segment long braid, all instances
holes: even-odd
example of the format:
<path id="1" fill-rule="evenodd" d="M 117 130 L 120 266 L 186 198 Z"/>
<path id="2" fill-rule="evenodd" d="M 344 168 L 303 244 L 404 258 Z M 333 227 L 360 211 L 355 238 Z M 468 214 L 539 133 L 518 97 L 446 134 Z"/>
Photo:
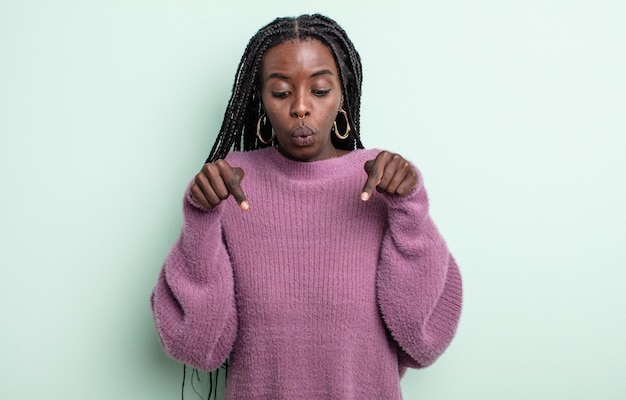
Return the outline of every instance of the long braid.
<path id="1" fill-rule="evenodd" d="M 344 30 L 339 27 L 335 22 L 326 17 L 320 16 L 319 20 L 314 20 L 311 27 L 314 33 L 311 36 L 321 41 L 328 46 L 331 50 L 339 67 L 340 79 L 344 96 L 345 108 L 348 113 L 349 122 L 354 128 L 357 133 L 352 144 L 352 148 L 359 147 L 363 147 L 360 141 L 358 134 L 360 127 L 360 105 L 362 74 L 360 58 Z M 336 147 L 350 149 L 346 142 L 335 140 L 333 142 Z M 338 55 L 344 55 L 344 58 L 338 58 Z"/>
<path id="2" fill-rule="evenodd" d="M 259 73 L 263 56 L 267 50 L 289 40 L 317 39 L 330 49 L 337 65 L 344 98 L 343 108 L 347 113 L 352 130 L 347 140 L 338 140 L 333 134 L 332 139 L 334 147 L 349 150 L 363 147 L 360 137 L 360 106 L 362 75 L 361 60 L 353 44 L 343 29 L 332 19 L 319 14 L 303 15 L 296 18 L 278 18 L 260 29 L 249 41 L 237 69 L 230 99 L 227 106 L 219 133 L 206 162 L 212 162 L 225 157 L 229 151 L 248 151 L 268 146 L 258 140 L 256 136 L 256 122 L 262 114 L 261 103 L 258 97 L 259 85 Z"/>

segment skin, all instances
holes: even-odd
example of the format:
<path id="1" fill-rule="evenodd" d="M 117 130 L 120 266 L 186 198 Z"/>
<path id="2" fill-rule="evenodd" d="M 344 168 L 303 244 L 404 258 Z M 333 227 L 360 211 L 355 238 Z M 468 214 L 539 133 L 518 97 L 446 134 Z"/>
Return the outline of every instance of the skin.
<path id="1" fill-rule="evenodd" d="M 344 155 L 347 151 L 334 148 L 331 139 L 333 122 L 343 102 L 343 96 L 336 64 L 330 50 L 318 40 L 287 41 L 268 50 L 263 57 L 260 79 L 261 85 L 259 92 L 265 112 L 274 130 L 280 153 L 286 157 L 301 162 L 317 161 Z M 212 209 L 230 196 L 234 197 L 243 211 L 249 210 L 250 205 L 240 183 L 245 174 L 241 168 L 233 167 L 223 160 L 219 160 L 214 163 L 207 163 L 197 175 L 190 190 L 194 200 L 207 209 Z M 376 158 L 368 161 L 364 165 L 367 177 L 359 197 L 366 202 L 375 190 L 393 195 L 405 195 L 418 184 L 418 174 L 402 156 L 382 150 Z"/>
<path id="2" fill-rule="evenodd" d="M 260 95 L 265 112 L 270 120 L 279 144 L 278 149 L 285 157 L 300 161 L 317 161 L 340 156 L 346 153 L 335 148 L 331 141 L 331 128 L 343 102 L 343 98 L 338 73 L 333 56 L 329 49 L 317 40 L 286 42 L 267 51 L 263 58 L 262 65 Z"/>

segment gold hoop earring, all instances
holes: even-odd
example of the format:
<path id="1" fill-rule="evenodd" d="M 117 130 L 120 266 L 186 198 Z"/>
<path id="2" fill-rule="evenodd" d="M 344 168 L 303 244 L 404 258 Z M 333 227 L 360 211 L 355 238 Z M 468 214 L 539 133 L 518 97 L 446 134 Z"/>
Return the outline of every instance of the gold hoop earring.
<path id="1" fill-rule="evenodd" d="M 337 126 L 336 119 L 333 123 L 335 134 L 338 139 L 343 140 L 347 139 L 351 130 L 347 114 L 345 110 L 341 109 L 340 109 L 338 113 L 342 113 L 345 119 L 346 126 L 346 130 L 344 134 L 339 134 L 339 132 Z"/>
<path id="2" fill-rule="evenodd" d="M 257 127 L 256 133 L 257 137 L 263 144 L 267 145 L 271 143 L 275 137 L 275 133 L 272 128 L 272 135 L 267 141 L 263 139 L 261 132 L 261 122 L 263 118 L 267 119 L 265 113 L 264 113 L 258 118 L 256 129 Z"/>

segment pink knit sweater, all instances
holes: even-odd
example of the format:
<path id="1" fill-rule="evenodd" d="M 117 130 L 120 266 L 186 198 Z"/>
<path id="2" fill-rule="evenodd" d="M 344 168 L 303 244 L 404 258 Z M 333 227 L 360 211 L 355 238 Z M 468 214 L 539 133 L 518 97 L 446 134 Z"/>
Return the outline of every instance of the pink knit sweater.
<path id="1" fill-rule="evenodd" d="M 315 399 L 360 400 L 401 399 L 400 378 L 407 367 L 428 367 L 447 348 L 455 333 L 461 310 L 462 286 L 459 270 L 428 213 L 428 202 L 421 175 L 418 187 L 403 197 L 375 193 L 367 203 L 359 199 L 360 192 L 367 177 L 362 166 L 377 155 L 378 150 L 356 150 L 337 158 L 313 162 L 297 162 L 284 158 L 274 147 L 250 152 L 231 152 L 225 160 L 245 171 L 242 187 L 249 200 L 251 209 L 242 212 L 232 197 L 208 212 L 191 200 L 187 190 L 184 201 L 184 222 L 182 233 L 166 259 L 151 299 L 157 329 L 165 350 L 171 357 L 203 370 L 216 369 L 230 356 L 226 393 L 228 400 L 310 400 Z"/>

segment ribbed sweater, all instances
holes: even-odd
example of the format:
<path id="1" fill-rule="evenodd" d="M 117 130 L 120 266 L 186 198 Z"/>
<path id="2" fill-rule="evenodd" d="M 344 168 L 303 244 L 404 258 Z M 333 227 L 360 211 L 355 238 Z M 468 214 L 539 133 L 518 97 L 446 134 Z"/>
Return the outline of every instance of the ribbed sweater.
<path id="1" fill-rule="evenodd" d="M 418 186 L 404 197 L 375 192 L 368 202 L 360 200 L 360 192 L 366 180 L 365 162 L 376 157 L 378 150 L 355 150 L 340 157 L 311 162 L 298 162 L 285 158 L 274 147 L 248 152 L 230 152 L 226 159 L 232 167 L 242 167 L 246 175 L 241 184 L 251 207 L 243 212 L 232 197 L 208 211 L 193 201 L 187 188 L 183 202 L 184 221 L 181 235 L 167 256 L 151 298 L 156 327 L 164 349 L 171 357 L 202 370 L 215 370 L 229 357 L 226 400 L 309 400 L 316 399 L 359 400 L 401 399 L 400 380 L 407 367 L 423 368 L 434 362 L 453 340 L 461 312 L 462 286 L 459 270 L 443 239 L 428 213 L 428 200 L 421 173 Z"/>

